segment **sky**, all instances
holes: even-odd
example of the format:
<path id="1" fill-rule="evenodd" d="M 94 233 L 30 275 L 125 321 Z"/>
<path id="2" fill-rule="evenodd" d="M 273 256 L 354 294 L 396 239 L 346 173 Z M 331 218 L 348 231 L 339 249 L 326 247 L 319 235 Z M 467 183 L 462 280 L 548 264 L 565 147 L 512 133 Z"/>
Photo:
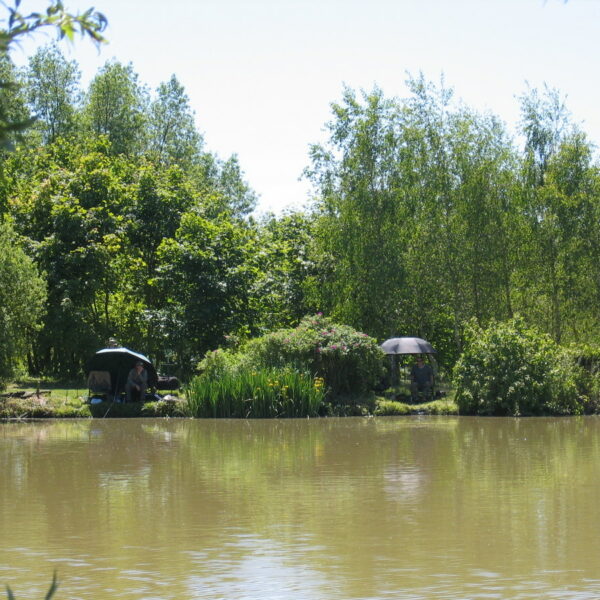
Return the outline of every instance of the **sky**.
<path id="1" fill-rule="evenodd" d="M 305 208 L 312 192 L 308 182 L 300 179 L 304 168 L 309 164 L 309 146 L 326 140 L 325 124 L 331 119 L 331 103 L 341 100 L 343 86 L 370 91 L 377 85 L 387 97 L 407 97 L 406 76 L 423 73 L 427 80 L 439 82 L 442 75 L 457 97 L 475 110 L 495 113 L 514 131 L 519 121 L 519 97 L 529 86 L 542 88 L 545 84 L 560 91 L 573 117 L 593 142 L 600 142 L 600 85 L 597 73 L 600 56 L 600 0 L 304 0 L 62 0 L 70 12 L 82 12 L 92 5 L 109 19 L 105 35 L 110 42 L 98 50 L 87 40 L 77 40 L 73 46 L 60 45 L 67 58 L 79 61 L 84 86 L 109 59 L 132 64 L 141 81 L 153 90 L 174 73 L 186 89 L 199 131 L 204 135 L 206 149 L 225 159 L 236 153 L 249 184 L 259 196 L 258 212 Z M 53 38 L 37 38 L 13 51 L 14 60 L 23 64 L 35 43 L 49 43 Z M 47 0 L 22 0 L 22 13 L 47 5 Z"/>

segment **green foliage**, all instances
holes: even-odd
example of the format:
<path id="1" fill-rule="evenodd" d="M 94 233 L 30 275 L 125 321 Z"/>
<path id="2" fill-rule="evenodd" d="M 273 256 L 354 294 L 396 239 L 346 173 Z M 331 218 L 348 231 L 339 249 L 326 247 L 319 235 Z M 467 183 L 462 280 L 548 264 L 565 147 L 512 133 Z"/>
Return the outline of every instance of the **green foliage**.
<path id="1" fill-rule="evenodd" d="M 107 136 L 112 153 L 131 155 L 140 152 L 146 141 L 146 126 L 148 118 L 148 95 L 146 89 L 139 84 L 138 77 L 130 64 L 125 66 L 117 62 L 107 62 L 91 83 L 84 107 L 84 119 L 91 134 Z"/>
<path id="2" fill-rule="evenodd" d="M 189 106 L 189 101 L 183 87 L 174 74 L 169 81 L 158 86 L 156 99 L 151 103 L 149 123 L 150 129 L 149 136 L 150 152 L 154 154 L 159 162 L 170 165 L 175 164 L 192 164 L 199 159 L 202 143 L 202 138 L 195 126 L 193 113 Z"/>
<path id="3" fill-rule="evenodd" d="M 9 148 L 14 148 L 15 143 L 21 139 L 25 129 L 34 122 L 26 105 L 26 96 L 21 85 L 21 77 L 8 55 L 0 53 L 0 147 Z M 5 209 L 0 204 L 0 209 Z"/>
<path id="4" fill-rule="evenodd" d="M 81 14 L 74 15 L 66 10 L 61 0 L 50 0 L 45 12 L 33 12 L 27 15 L 19 11 L 21 0 L 14 0 L 14 7 L 2 2 L 2 9 L 6 10 L 7 14 L 0 18 L 0 59 L 5 59 L 14 43 L 27 36 L 47 27 L 55 29 L 60 39 L 66 38 L 72 42 L 76 33 L 89 37 L 96 43 L 106 42 L 102 34 L 108 22 L 105 16 L 91 8 Z M 24 120 L 12 112 L 2 103 L 0 107 L 0 146 L 7 146 L 14 134 L 23 131 L 33 122 L 29 119 Z M 4 91 L 14 85 L 11 80 L 0 76 L 0 90 Z"/>
<path id="5" fill-rule="evenodd" d="M 210 354 L 199 364 L 200 370 L 208 369 L 212 375 L 230 369 L 245 370 L 288 367 L 309 372 L 324 379 L 330 392 L 334 396 L 341 394 L 358 394 L 371 390 L 383 373 L 383 353 L 376 340 L 347 326 L 336 324 L 319 314 L 311 317 L 305 317 L 296 328 L 279 330 L 251 340 L 244 345 L 238 353 L 228 353 Z"/>
<path id="6" fill-rule="evenodd" d="M 318 415 L 325 396 L 324 383 L 322 379 L 290 369 L 262 369 L 253 372 L 225 373 L 217 378 L 204 374 L 192 379 L 186 389 L 186 405 L 183 410 L 192 417 L 257 418 L 313 417 Z"/>
<path id="7" fill-rule="evenodd" d="M 15 233 L 7 223 L 0 223 L 0 388 L 22 368 L 30 339 L 35 330 L 39 327 L 46 295 L 44 283 L 35 265 L 25 253 Z"/>
<path id="8" fill-rule="evenodd" d="M 377 381 L 380 365 L 375 342 L 332 323 L 342 323 L 381 340 L 398 335 L 416 335 L 432 341 L 442 368 L 451 369 L 460 351 L 466 323 L 473 317 L 481 326 L 522 313 L 526 322 L 551 335 L 556 342 L 594 342 L 600 331 L 600 171 L 589 140 L 568 123 L 566 108 L 555 92 L 532 92 L 522 98 L 525 147 L 520 153 L 494 115 L 481 115 L 454 101 L 452 89 L 427 82 L 423 76 L 409 78 L 407 98 L 386 98 L 381 90 L 361 94 L 345 88 L 340 101 L 333 104 L 327 140 L 311 149 L 311 164 L 306 173 L 316 188 L 313 210 L 253 219 L 256 200 L 235 155 L 225 161 L 204 150 L 183 85 L 173 76 L 151 95 L 131 65 L 108 62 L 81 96 L 76 62 L 67 62 L 55 47 L 42 49 L 31 58 L 25 87 L 19 91 L 19 75 L 6 56 L 0 67 L 0 106 L 10 122 L 27 121 L 31 110 L 39 121 L 17 145 L 0 163 L 0 213 L 8 213 L 23 241 L 22 248 L 43 275 L 48 295 L 42 330 L 30 332 L 20 353 L 34 374 L 79 375 L 89 355 L 112 337 L 151 356 L 158 363 L 177 364 L 177 375 L 185 381 L 208 349 L 226 346 L 229 340 L 249 341 L 240 352 L 225 352 L 205 361 L 207 370 L 233 373 L 248 369 L 290 365 L 325 378 L 333 396 L 364 393 Z M 56 1 L 50 14 L 13 18 L 16 36 L 30 26 L 54 25 L 63 8 Z M 330 323 L 309 325 L 301 316 L 321 310 L 332 317 Z M 592 379 L 582 389 L 590 411 L 596 394 Z"/>
<path id="9" fill-rule="evenodd" d="M 317 271 L 313 256 L 313 238 L 315 218 L 300 212 L 289 212 L 279 216 L 269 215 L 259 224 L 258 234 L 260 251 L 252 259 L 258 271 L 253 290 L 253 315 L 258 330 L 269 331 L 297 324 L 303 316 L 310 313 L 315 306 L 311 306 L 310 288 Z"/>
<path id="10" fill-rule="evenodd" d="M 453 381 L 456 388 L 456 401 L 462 414 L 499 415 L 516 416 L 542 414 L 578 414 L 583 410 L 578 390 L 582 379 L 581 369 L 574 364 L 571 356 L 554 343 L 548 336 L 526 327 L 522 319 L 516 319 L 506 322 L 494 322 L 484 330 L 472 322 L 467 329 L 464 350 L 454 368 Z"/>
<path id="11" fill-rule="evenodd" d="M 64 402 L 60 400 L 56 400 L 42 396 L 38 397 L 35 395 L 25 398 L 16 397 L 2 398 L 0 401 L 0 419 L 21 420 L 27 419 L 76 418 L 90 418 L 93 414 L 90 410 L 90 406 L 85 404 L 80 400 L 76 402 Z M 103 417 L 106 410 L 106 406 L 103 413 L 93 415 L 99 417 Z M 140 416 L 138 414 L 126 416 Z"/>
<path id="12" fill-rule="evenodd" d="M 398 401 L 379 399 L 376 404 L 374 412 L 374 416 L 403 416 L 412 414 L 425 415 L 458 415 L 458 406 L 452 400 L 437 400 L 421 404 L 408 404 Z"/>
<path id="13" fill-rule="evenodd" d="M 38 49 L 38 50 L 29 60 L 26 76 L 25 90 L 32 113 L 36 120 L 35 127 L 41 131 L 44 141 L 51 142 L 62 136 L 72 133 L 75 126 L 76 109 L 80 99 L 79 82 L 80 74 L 76 61 L 67 61 L 56 45 Z"/>
<path id="14" fill-rule="evenodd" d="M 249 260 L 254 248 L 253 232 L 242 222 L 230 219 L 228 213 L 219 213 L 219 218 L 212 218 L 208 212 L 198 207 L 183 214 L 180 226 L 173 238 L 164 239 L 157 251 L 159 265 L 157 269 L 156 290 L 162 297 L 161 332 L 170 347 L 176 349 L 181 362 L 186 365 L 194 365 L 208 348 L 219 346 L 224 341 L 226 333 L 239 331 L 245 325 L 249 304 L 248 297 L 255 275 Z"/>
<path id="15" fill-rule="evenodd" d="M 421 76 L 407 81 L 412 94 L 406 99 L 386 99 L 379 89 L 359 97 L 351 90 L 344 90 L 342 102 L 333 106 L 334 119 L 328 126 L 330 137 L 326 144 L 311 148 L 312 167 L 306 172 L 319 191 L 318 206 L 322 214 L 316 225 L 316 245 L 320 279 L 314 289 L 323 306 L 333 317 L 384 339 L 400 332 L 425 338 L 445 349 L 441 361 L 452 364 L 464 321 L 474 315 L 480 319 L 503 318 L 511 314 L 509 258 L 512 248 L 510 216 L 511 187 L 514 183 L 512 146 L 502 126 L 492 117 L 480 115 L 452 103 L 452 91 L 442 83 L 434 87 Z"/>
<path id="16" fill-rule="evenodd" d="M 242 361 L 237 353 L 232 350 L 217 349 L 212 351 L 207 351 L 205 355 L 198 365 L 198 369 L 202 374 L 214 379 L 221 377 L 227 374 L 238 372 L 238 367 Z"/>
<path id="17" fill-rule="evenodd" d="M 425 402 L 421 404 L 412 404 L 379 398 L 376 403 L 374 412 L 375 416 L 384 417 L 411 415 L 458 415 L 458 406 L 451 400 L 434 400 L 431 402 Z"/>

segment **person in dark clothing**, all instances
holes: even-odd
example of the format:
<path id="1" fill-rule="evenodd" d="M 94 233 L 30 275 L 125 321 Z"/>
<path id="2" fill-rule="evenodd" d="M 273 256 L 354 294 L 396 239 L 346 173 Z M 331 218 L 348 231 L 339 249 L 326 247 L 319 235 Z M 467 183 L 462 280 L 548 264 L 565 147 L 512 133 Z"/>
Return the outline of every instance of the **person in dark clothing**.
<path id="1" fill-rule="evenodd" d="M 127 402 L 131 402 L 134 396 L 139 396 L 139 401 L 144 401 L 146 390 L 148 386 L 148 375 L 142 362 L 138 361 L 134 367 L 129 372 L 126 384 L 126 390 Z"/>
<path id="2" fill-rule="evenodd" d="M 412 366 L 410 380 L 411 378 L 411 396 L 413 403 L 418 400 L 419 393 L 423 393 L 426 398 L 431 398 L 433 387 L 433 371 L 430 365 L 425 363 L 423 357 L 418 356 L 414 365 Z"/>

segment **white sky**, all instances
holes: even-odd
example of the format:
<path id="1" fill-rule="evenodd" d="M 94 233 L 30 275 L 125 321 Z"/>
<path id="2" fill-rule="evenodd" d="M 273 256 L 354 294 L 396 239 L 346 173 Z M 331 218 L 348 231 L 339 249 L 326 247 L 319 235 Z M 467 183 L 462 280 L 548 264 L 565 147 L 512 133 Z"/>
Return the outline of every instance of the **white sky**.
<path id="1" fill-rule="evenodd" d="M 421 0 L 114 0 L 63 0 L 66 7 L 76 13 L 93 6 L 108 17 L 107 44 L 98 52 L 89 41 L 77 41 L 74 47 L 61 46 L 66 55 L 79 61 L 85 84 L 109 58 L 132 63 L 142 82 L 154 89 L 174 73 L 186 89 L 207 149 L 225 158 L 236 152 L 249 184 L 260 196 L 259 209 L 278 212 L 287 207 L 303 208 L 309 196 L 309 184 L 298 180 L 308 161 L 308 145 L 324 140 L 323 124 L 330 119 L 330 103 L 340 99 L 343 84 L 370 91 L 377 84 L 387 97 L 406 96 L 406 72 L 416 75 L 421 70 L 427 79 L 438 82 L 441 74 L 459 97 L 476 110 L 490 110 L 512 127 L 519 119 L 517 96 L 525 91 L 526 83 L 541 88 L 545 82 L 566 96 L 568 109 L 594 142 L 600 142 L 600 93 L 598 75 L 600 52 L 600 0 Z M 48 4 L 40 0 L 22 0 L 22 13 Z M 12 52 L 15 60 L 22 63 L 28 47 Z"/>

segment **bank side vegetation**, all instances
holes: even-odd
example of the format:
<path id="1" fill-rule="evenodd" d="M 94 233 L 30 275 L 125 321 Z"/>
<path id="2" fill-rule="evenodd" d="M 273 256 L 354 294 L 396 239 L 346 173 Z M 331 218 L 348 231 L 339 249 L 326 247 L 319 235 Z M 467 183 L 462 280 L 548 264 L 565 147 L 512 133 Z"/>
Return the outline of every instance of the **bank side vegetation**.
<path id="1" fill-rule="evenodd" d="M 111 337 L 143 353 L 184 380 L 209 399 L 210 353 L 223 353 L 231 376 L 261 371 L 270 382 L 298 376 L 286 384 L 290 390 L 306 376 L 321 378 L 328 398 L 372 393 L 387 359 L 370 355 L 360 342 L 402 335 L 425 337 L 438 351 L 439 370 L 451 381 L 453 371 L 461 413 L 507 414 L 595 412 L 597 387 L 594 381 L 600 330 L 600 170 L 592 142 L 571 117 L 558 90 L 526 88 L 520 97 L 521 115 L 516 138 L 494 114 L 476 112 L 455 98 L 453 89 L 419 75 L 407 78 L 407 97 L 387 97 L 381 89 L 366 91 L 344 88 L 332 107 L 324 138 L 311 147 L 304 176 L 313 184 L 313 201 L 307 210 L 257 216 L 257 198 L 236 156 L 221 158 L 207 148 L 183 86 L 175 74 L 152 91 L 140 80 L 133 65 L 109 60 L 85 88 L 81 85 L 78 65 L 53 44 L 38 49 L 24 68 L 15 68 L 7 51 L 0 52 L 0 100 L 5 124 L 0 162 L 0 380 L 4 385 L 21 376 L 81 381 L 86 360 Z M 506 340 L 528 339 L 526 331 L 535 332 L 537 343 L 520 350 L 507 344 L 503 350 L 518 358 L 502 387 L 482 357 L 498 341 L 480 333 L 514 328 Z M 342 359 L 341 349 L 296 339 L 316 333 L 306 323 L 321 313 L 349 353 Z M 306 342 L 313 355 L 291 354 L 289 347 Z M 196 404 L 197 414 L 215 413 L 208 399 Z M 538 379 L 540 363 L 555 373 L 550 381 Z M 282 414 L 285 397 L 271 401 L 273 415 Z M 542 337 L 547 360 L 531 353 Z M 527 395 L 543 389 L 538 402 Z"/>

